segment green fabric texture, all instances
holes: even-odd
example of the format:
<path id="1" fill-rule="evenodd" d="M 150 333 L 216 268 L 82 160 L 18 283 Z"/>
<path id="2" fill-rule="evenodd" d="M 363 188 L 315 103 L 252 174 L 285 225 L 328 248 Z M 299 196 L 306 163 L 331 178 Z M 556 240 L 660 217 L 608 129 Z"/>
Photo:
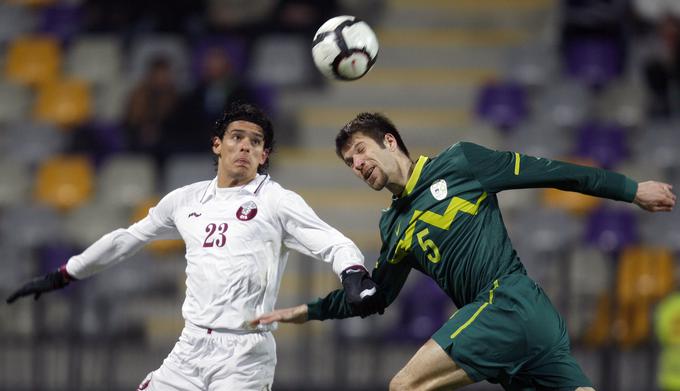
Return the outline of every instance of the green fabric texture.
<path id="1" fill-rule="evenodd" d="M 393 198 L 391 206 L 383 212 L 379 225 L 382 243 L 381 252 L 371 277 L 380 285 L 379 294 L 384 296 L 387 306 L 395 299 L 412 269 L 416 269 L 433 278 L 459 309 L 469 303 L 496 279 L 509 274 L 526 272 L 509 239 L 498 204 L 496 193 L 509 189 L 551 187 L 629 202 L 634 199 L 637 183 L 620 174 L 597 168 L 582 166 L 554 160 L 492 150 L 472 143 L 459 142 L 432 159 L 420 157 L 403 195 Z M 345 302 L 343 290 L 338 290 L 309 304 L 309 319 L 319 320 L 356 316 Z"/>

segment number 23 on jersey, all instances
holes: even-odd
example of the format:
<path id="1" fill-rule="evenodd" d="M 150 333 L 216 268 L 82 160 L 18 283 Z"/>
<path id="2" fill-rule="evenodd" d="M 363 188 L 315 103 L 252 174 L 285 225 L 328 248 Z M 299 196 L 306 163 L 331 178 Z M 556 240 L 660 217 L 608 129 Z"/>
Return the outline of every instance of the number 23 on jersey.
<path id="1" fill-rule="evenodd" d="M 210 223 L 205 227 L 206 236 L 203 243 L 203 248 L 216 247 L 223 247 L 226 243 L 227 238 L 226 236 L 226 232 L 228 228 L 228 224 L 226 223 L 214 224 L 216 223 Z"/>

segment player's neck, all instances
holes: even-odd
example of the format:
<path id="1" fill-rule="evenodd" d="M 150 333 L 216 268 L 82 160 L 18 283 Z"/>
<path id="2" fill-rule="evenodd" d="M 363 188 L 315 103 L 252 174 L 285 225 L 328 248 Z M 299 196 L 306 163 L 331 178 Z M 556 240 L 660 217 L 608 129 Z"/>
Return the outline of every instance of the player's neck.
<path id="1" fill-rule="evenodd" d="M 243 186 L 251 182 L 258 175 L 256 174 L 252 176 L 245 177 L 226 175 L 218 173 L 217 183 L 217 187 L 222 188 L 227 188 L 234 187 Z"/>
<path id="2" fill-rule="evenodd" d="M 394 195 L 398 197 L 402 195 L 410 177 L 413 171 L 415 164 L 408 157 L 404 155 L 403 158 L 397 161 L 398 171 L 396 177 L 396 181 L 388 183 L 385 187 Z"/>

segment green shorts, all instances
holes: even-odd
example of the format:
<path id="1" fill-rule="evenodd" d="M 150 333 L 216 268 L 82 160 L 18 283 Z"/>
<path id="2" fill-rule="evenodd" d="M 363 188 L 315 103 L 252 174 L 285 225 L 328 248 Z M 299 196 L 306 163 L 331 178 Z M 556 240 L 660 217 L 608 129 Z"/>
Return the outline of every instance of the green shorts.
<path id="1" fill-rule="evenodd" d="M 565 323 L 541 288 L 527 276 L 522 274 L 512 274 L 498 279 L 472 302 L 459 309 L 432 337 L 465 372 L 475 381 L 487 380 L 494 383 L 499 383 L 507 390 L 573 390 L 578 387 L 593 387 L 591 383 L 570 353 L 570 343 Z"/>

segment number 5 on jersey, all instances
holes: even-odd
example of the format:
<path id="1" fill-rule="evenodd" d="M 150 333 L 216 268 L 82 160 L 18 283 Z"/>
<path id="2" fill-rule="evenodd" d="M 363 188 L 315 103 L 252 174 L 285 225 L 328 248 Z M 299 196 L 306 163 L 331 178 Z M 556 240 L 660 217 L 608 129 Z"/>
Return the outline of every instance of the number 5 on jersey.
<path id="1" fill-rule="evenodd" d="M 426 255 L 429 260 L 433 263 L 437 263 L 441 260 L 439 248 L 436 245 L 432 239 L 424 239 L 429 233 L 429 228 L 424 228 L 423 230 L 419 231 L 416 235 L 419 244 L 421 248 Z"/>
<path id="2" fill-rule="evenodd" d="M 413 245 L 413 237 L 417 221 L 420 220 L 432 226 L 445 230 L 449 229 L 457 213 L 461 212 L 476 216 L 481 202 L 488 196 L 485 191 L 474 204 L 459 197 L 453 197 L 450 202 L 444 214 L 438 214 L 427 210 L 425 211 L 415 210 L 410 220 L 408 228 L 404 231 L 404 238 L 399 241 L 396 246 L 394 256 L 389 262 L 394 264 L 400 262 L 409 251 Z M 437 264 L 441 259 L 441 255 L 439 249 L 432 239 L 424 239 L 429 233 L 429 228 L 424 228 L 416 234 L 417 241 L 420 247 L 430 261 Z"/>

